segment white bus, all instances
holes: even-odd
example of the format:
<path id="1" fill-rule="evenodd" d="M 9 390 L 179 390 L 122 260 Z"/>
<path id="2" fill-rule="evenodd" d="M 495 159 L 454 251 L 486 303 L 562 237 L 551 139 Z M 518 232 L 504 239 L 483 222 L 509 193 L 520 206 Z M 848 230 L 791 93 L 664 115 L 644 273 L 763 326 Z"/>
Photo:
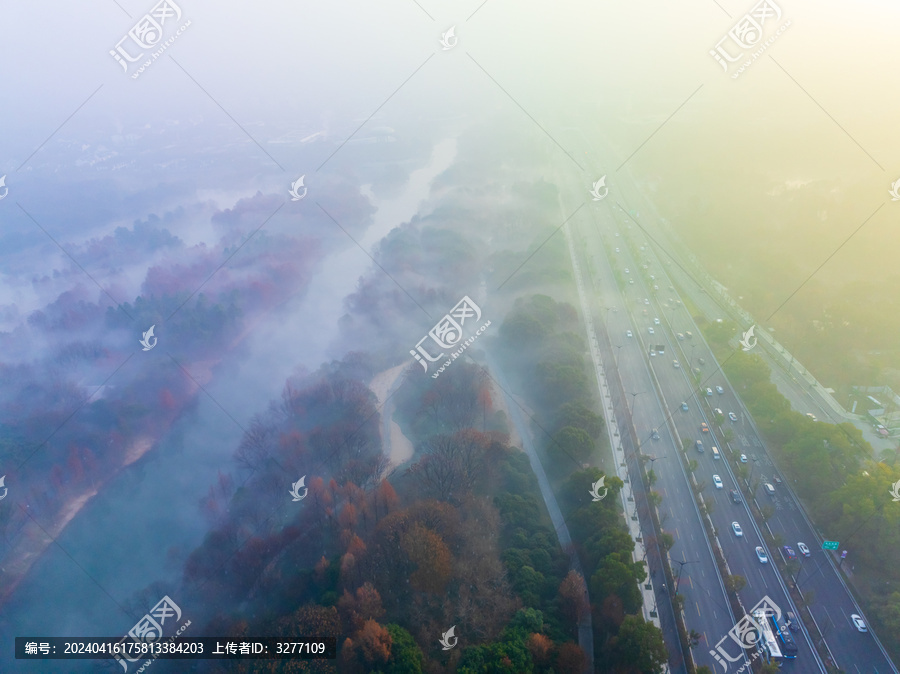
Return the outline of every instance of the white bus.
<path id="1" fill-rule="evenodd" d="M 753 613 L 754 619 L 759 627 L 760 639 L 757 646 L 766 653 L 770 658 L 781 659 L 783 656 L 778 642 L 774 634 L 766 615 L 763 611 L 759 610 Z"/>

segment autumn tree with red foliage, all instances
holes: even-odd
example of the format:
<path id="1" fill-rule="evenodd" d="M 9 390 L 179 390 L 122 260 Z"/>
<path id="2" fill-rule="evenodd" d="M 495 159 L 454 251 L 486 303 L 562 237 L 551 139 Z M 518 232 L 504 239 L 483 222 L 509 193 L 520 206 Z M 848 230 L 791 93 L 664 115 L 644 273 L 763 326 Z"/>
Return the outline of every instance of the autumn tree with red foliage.
<path id="1" fill-rule="evenodd" d="M 338 603 L 338 607 L 345 633 L 353 634 L 361 629 L 366 620 L 378 620 L 385 614 L 380 595 L 371 583 L 367 582 L 357 588 L 353 595 L 346 588 Z"/>
<path id="2" fill-rule="evenodd" d="M 587 598 L 587 588 L 583 576 L 575 570 L 570 570 L 559 586 L 558 593 L 558 600 L 562 614 L 569 623 L 571 627 L 576 628 L 581 619 L 589 612 L 590 608 Z"/>

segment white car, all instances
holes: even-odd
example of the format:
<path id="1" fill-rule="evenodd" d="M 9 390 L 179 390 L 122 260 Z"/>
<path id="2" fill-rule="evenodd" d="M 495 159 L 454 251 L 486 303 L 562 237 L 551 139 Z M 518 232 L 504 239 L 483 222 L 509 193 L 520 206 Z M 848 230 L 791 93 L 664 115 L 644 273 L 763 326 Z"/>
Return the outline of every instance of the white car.
<path id="1" fill-rule="evenodd" d="M 720 386 L 716 386 L 716 392 L 719 394 L 724 394 L 724 389 Z"/>
<path id="2" fill-rule="evenodd" d="M 633 279 L 629 279 L 629 284 L 634 284 L 634 280 Z"/>
<path id="3" fill-rule="evenodd" d="M 807 545 L 802 542 L 798 542 L 797 546 L 801 554 L 805 557 L 810 557 L 810 551 Z"/>
<path id="4" fill-rule="evenodd" d="M 626 337 L 630 337 L 629 338 L 633 337 L 633 334 L 631 330 L 627 330 L 626 333 Z"/>
<path id="5" fill-rule="evenodd" d="M 676 359 L 674 360 L 673 361 L 673 367 L 677 369 L 678 368 L 680 368 L 680 364 L 678 360 Z"/>
<path id="6" fill-rule="evenodd" d="M 851 619 L 856 628 L 860 632 L 868 632 L 867 627 L 862 617 L 857 614 L 852 614 Z"/>
<path id="7" fill-rule="evenodd" d="M 660 325 L 660 321 L 659 318 L 654 318 L 654 324 L 656 325 Z"/>
<path id="8" fill-rule="evenodd" d="M 629 268 L 625 268 L 624 271 L 625 274 L 630 274 L 630 272 Z"/>
<path id="9" fill-rule="evenodd" d="M 743 463 L 747 463 L 748 461 L 746 454 L 741 454 L 740 457 L 740 462 Z"/>
<path id="10" fill-rule="evenodd" d="M 620 250 L 617 246 L 615 249 L 616 254 L 617 253 L 621 252 L 620 251 Z"/>
<path id="11" fill-rule="evenodd" d="M 714 408 L 714 413 L 719 416 L 724 416 L 724 415 L 723 411 L 719 408 Z"/>
<path id="12" fill-rule="evenodd" d="M 718 474 L 714 474 L 713 476 L 713 480 L 714 484 L 717 489 L 721 489 L 723 488 L 723 484 L 721 479 L 719 475 Z"/>
<path id="13" fill-rule="evenodd" d="M 713 395 L 711 394 L 713 393 L 711 388 L 707 388 L 706 390 L 706 394 L 708 397 Z"/>
<path id="14" fill-rule="evenodd" d="M 648 327 L 648 330 L 649 334 L 653 335 L 654 334 L 654 330 L 653 327 Z"/>
<path id="15" fill-rule="evenodd" d="M 743 533 L 741 527 L 739 523 L 735 521 L 736 522 L 732 522 L 732 528 L 736 537 L 742 537 Z"/>
<path id="16" fill-rule="evenodd" d="M 768 559 L 764 549 L 760 546 L 756 546 L 756 553 L 760 563 L 767 563 Z"/>
<path id="17" fill-rule="evenodd" d="M 733 422 L 737 422 L 737 417 L 735 413 L 733 412 L 729 412 L 728 415 L 729 419 Z"/>
<path id="18" fill-rule="evenodd" d="M 647 298 L 644 299 L 644 304 L 647 305 L 649 305 L 649 299 Z"/>

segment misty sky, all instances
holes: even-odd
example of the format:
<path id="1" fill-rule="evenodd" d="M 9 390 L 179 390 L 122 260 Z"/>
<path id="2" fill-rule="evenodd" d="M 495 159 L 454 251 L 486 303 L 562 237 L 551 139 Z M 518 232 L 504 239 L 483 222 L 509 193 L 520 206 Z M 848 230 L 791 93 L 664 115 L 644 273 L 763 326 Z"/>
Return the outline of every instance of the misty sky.
<path id="1" fill-rule="evenodd" d="M 526 3 L 495 0 L 452 3 L 405 0 L 383 3 L 218 3 L 213 7 L 183 0 L 179 22 L 191 25 L 138 80 L 127 76 L 109 53 L 153 3 L 109 0 L 84 8 L 20 2 L 6 5 L 0 29 L 4 101 L 0 109 L 0 169 L 14 198 L 0 202 L 3 249 L 16 252 L 44 236 L 15 203 L 33 215 L 56 241 L 73 242 L 100 236 L 149 216 L 187 206 L 197 217 L 183 217 L 173 232 L 188 244 L 215 242 L 221 233 L 209 228 L 208 215 L 258 193 L 281 195 L 301 173 L 309 186 L 354 192 L 379 178 L 366 138 L 390 136 L 417 148 L 421 160 L 454 120 L 495 114 L 562 140 L 559 157 L 583 152 L 562 129 L 576 125 L 609 150 L 610 185 L 616 170 L 625 171 L 669 209 L 673 222 L 719 276 L 731 270 L 718 259 L 755 249 L 757 267 L 781 246 L 799 268 L 785 283 L 796 286 L 887 199 L 887 188 L 900 174 L 895 48 L 900 9 L 891 2 L 778 2 L 789 28 L 742 77 L 733 81 L 707 53 L 754 3 L 735 1 L 680 3 Z M 884 208 L 874 217 L 828 269 L 832 279 L 873 267 L 887 274 L 897 242 L 895 210 Z M 60 254 L 41 251 L 0 267 L 8 283 L 0 302 L 5 327 L 40 304 L 37 297 L 9 290 L 31 276 L 30 259 L 49 275 Z M 437 39 L 452 25 L 460 43 L 443 52 Z M 355 131 L 353 140 L 329 157 Z"/>

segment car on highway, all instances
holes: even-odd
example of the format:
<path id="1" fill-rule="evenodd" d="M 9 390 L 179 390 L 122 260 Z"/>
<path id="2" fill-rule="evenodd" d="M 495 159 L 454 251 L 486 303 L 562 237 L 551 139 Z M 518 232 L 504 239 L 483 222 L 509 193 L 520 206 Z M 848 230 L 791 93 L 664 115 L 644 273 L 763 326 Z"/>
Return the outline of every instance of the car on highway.
<path id="1" fill-rule="evenodd" d="M 659 286 L 658 285 L 654 285 L 653 287 L 654 291 L 658 291 L 659 290 Z"/>
<path id="2" fill-rule="evenodd" d="M 654 325 L 660 325 L 660 321 L 658 317 L 656 317 L 652 320 L 654 321 Z"/>
<path id="3" fill-rule="evenodd" d="M 774 497 L 776 492 L 775 493 L 775 489 L 773 485 L 769 483 L 765 483 L 764 486 L 765 491 L 771 496 Z"/>
<path id="4" fill-rule="evenodd" d="M 740 504 L 741 500 L 740 495 L 738 491 L 734 489 L 730 489 L 730 496 L 732 500 L 735 504 Z"/>
<path id="5" fill-rule="evenodd" d="M 620 248 L 616 247 L 615 250 L 616 253 L 619 253 L 620 252 Z"/>
<path id="6" fill-rule="evenodd" d="M 713 475 L 713 481 L 716 489 L 723 489 L 724 486 L 720 477 L 717 473 Z"/>
<path id="7" fill-rule="evenodd" d="M 706 395 L 709 397 L 711 397 L 713 393 L 711 388 L 706 388 Z"/>
<path id="8" fill-rule="evenodd" d="M 693 336 L 691 332 L 686 330 L 685 335 L 688 339 L 692 339 Z"/>
<path id="9" fill-rule="evenodd" d="M 651 347 L 649 355 L 652 357 L 654 357 L 658 354 L 657 353 L 655 349 Z"/>
<path id="10" fill-rule="evenodd" d="M 852 614 L 851 619 L 854 625 L 859 632 L 867 632 L 868 630 L 865 622 L 862 617 L 857 614 Z"/>
<path id="11" fill-rule="evenodd" d="M 631 330 L 626 330 L 626 337 L 630 337 L 629 338 L 633 337 L 633 334 Z"/>
<path id="12" fill-rule="evenodd" d="M 620 235 L 617 231 L 615 234 L 615 237 L 619 237 Z"/>
<path id="13" fill-rule="evenodd" d="M 629 268 L 625 268 L 624 271 L 625 274 L 630 274 L 630 272 Z"/>
<path id="14" fill-rule="evenodd" d="M 677 333 L 677 335 L 676 336 L 679 341 L 684 341 L 685 338 L 683 333 Z"/>
<path id="15" fill-rule="evenodd" d="M 798 542 L 797 546 L 801 554 L 805 557 L 810 557 L 810 551 L 807 545 L 802 542 Z"/>
<path id="16" fill-rule="evenodd" d="M 729 412 L 728 415 L 729 419 L 733 422 L 735 422 L 737 421 L 737 417 L 735 413 L 733 412 Z"/>
<path id="17" fill-rule="evenodd" d="M 629 279 L 629 284 L 634 284 L 634 279 Z"/>
<path id="18" fill-rule="evenodd" d="M 722 394 L 724 394 L 724 390 L 723 387 L 717 385 L 715 388 L 717 393 L 721 395 Z"/>
<path id="19" fill-rule="evenodd" d="M 649 305 L 649 299 L 647 298 L 644 299 L 644 304 L 647 305 Z"/>
<path id="20" fill-rule="evenodd" d="M 719 408 L 714 408 L 714 414 L 720 416 L 724 416 L 724 415 L 723 411 Z"/>
<path id="21" fill-rule="evenodd" d="M 793 549 L 790 546 L 786 545 L 782 547 L 787 560 L 796 560 L 796 555 Z"/>
<path id="22" fill-rule="evenodd" d="M 699 453 L 703 453 L 704 451 L 702 441 L 698 440 L 696 442 L 696 447 Z"/>
<path id="23" fill-rule="evenodd" d="M 676 359 L 674 360 L 673 361 L 673 367 L 677 369 L 678 368 L 680 368 L 680 364 L 678 360 Z"/>
<path id="24" fill-rule="evenodd" d="M 654 330 L 652 326 L 651 326 L 647 328 L 650 335 L 654 334 Z"/>
<path id="25" fill-rule="evenodd" d="M 705 365 L 705 358 L 704 360 L 701 356 L 699 359 L 698 357 L 698 361 L 700 365 Z"/>
<path id="26" fill-rule="evenodd" d="M 652 433 L 652 439 L 655 440 L 659 440 L 660 438 L 660 434 L 659 436 L 658 430 L 654 429 Z"/>
<path id="27" fill-rule="evenodd" d="M 743 463 L 747 463 L 748 460 L 746 455 L 744 454 L 740 454 L 740 462 Z"/>
<path id="28" fill-rule="evenodd" d="M 773 481 L 776 485 L 780 485 L 783 483 L 782 482 L 781 478 L 777 475 L 773 475 Z"/>
<path id="29" fill-rule="evenodd" d="M 817 420 L 816 416 L 814 414 L 810 413 L 806 413 L 806 416 L 812 420 L 814 422 L 818 421 Z"/>
<path id="30" fill-rule="evenodd" d="M 736 537 L 742 537 L 743 533 L 741 527 L 739 523 L 735 521 L 736 522 L 732 522 L 732 528 Z"/>
<path id="31" fill-rule="evenodd" d="M 681 409 L 684 411 L 688 411 L 688 406 L 686 402 L 682 402 L 681 405 Z"/>
<path id="32" fill-rule="evenodd" d="M 704 422 L 702 422 L 701 425 L 701 431 L 704 432 L 709 432 L 709 430 L 708 425 Z"/>
<path id="33" fill-rule="evenodd" d="M 761 546 L 757 546 L 755 550 L 760 563 L 767 563 L 768 559 L 764 549 Z"/>

